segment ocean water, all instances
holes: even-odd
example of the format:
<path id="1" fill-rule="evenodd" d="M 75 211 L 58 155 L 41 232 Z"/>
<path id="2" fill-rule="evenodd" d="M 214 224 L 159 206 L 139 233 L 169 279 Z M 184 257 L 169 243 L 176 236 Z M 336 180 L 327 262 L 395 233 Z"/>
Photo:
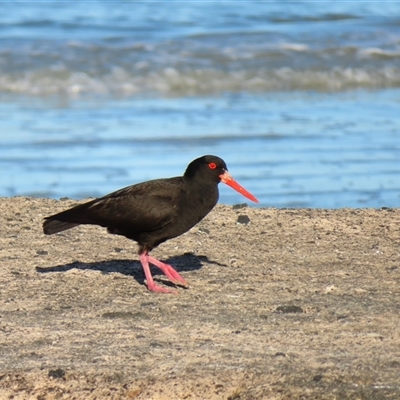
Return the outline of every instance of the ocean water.
<path id="1" fill-rule="evenodd" d="M 0 190 L 0 196 L 19 195 L 80 198 L 103 195 L 125 186 L 148 179 L 180 175 L 191 160 L 204 154 L 214 154 L 224 158 L 232 175 L 259 199 L 261 207 L 399 207 L 400 201 L 400 2 L 325 2 L 231 1 L 227 2 L 135 1 L 0 1 Z M 246 201 L 239 194 L 220 184 L 221 202 L 228 204 Z"/>

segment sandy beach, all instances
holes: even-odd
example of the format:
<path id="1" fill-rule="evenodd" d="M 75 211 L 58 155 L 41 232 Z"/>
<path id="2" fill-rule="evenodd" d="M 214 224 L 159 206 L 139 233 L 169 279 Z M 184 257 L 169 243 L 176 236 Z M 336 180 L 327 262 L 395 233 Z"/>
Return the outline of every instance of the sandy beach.
<path id="1" fill-rule="evenodd" d="M 187 233 L 160 246 L 151 254 L 172 264 L 190 284 L 190 289 L 177 287 L 178 295 L 150 293 L 144 284 L 144 275 L 138 259 L 136 243 L 121 237 L 110 235 L 101 227 L 81 226 L 50 237 L 42 233 L 42 218 L 71 206 L 77 201 L 18 197 L 0 199 L 0 338 L 0 399 L 227 399 L 400 399 L 400 209 L 264 209 L 218 205 L 207 218 Z M 156 281 L 161 285 L 170 285 L 160 271 L 153 269 Z"/>

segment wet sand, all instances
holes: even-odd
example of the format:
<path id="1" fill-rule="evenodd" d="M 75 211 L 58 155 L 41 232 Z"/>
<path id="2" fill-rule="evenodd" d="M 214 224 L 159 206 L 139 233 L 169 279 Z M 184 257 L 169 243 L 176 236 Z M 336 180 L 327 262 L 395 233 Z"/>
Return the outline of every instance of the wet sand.
<path id="1" fill-rule="evenodd" d="M 83 226 L 52 236 L 44 236 L 41 227 L 43 217 L 64 209 L 77 202 L 20 197 L 0 199 L 0 353 L 0 399 L 254 399 L 400 399 L 400 209 L 344 209 L 336 210 L 236 208 L 220 205 L 203 221 L 186 234 L 161 245 L 151 254 L 172 264 L 192 286 L 188 289 L 178 288 L 178 295 L 149 293 L 144 285 L 144 275 L 138 261 L 136 244 L 124 238 L 107 234 L 104 228 Z M 155 279 L 163 286 L 170 283 L 154 268 Z"/>

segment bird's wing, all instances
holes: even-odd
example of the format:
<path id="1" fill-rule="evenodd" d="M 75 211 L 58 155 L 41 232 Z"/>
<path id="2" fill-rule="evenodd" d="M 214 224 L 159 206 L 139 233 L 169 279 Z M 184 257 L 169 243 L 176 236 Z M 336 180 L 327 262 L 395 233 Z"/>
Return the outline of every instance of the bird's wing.
<path id="1" fill-rule="evenodd" d="M 50 219 L 79 224 L 96 224 L 105 227 L 113 228 L 123 232 L 149 232 L 157 230 L 165 226 L 170 223 L 175 219 L 178 205 L 177 200 L 182 190 L 182 186 L 178 183 L 180 178 L 172 178 L 168 179 L 162 179 L 145 182 L 119 190 L 101 198 L 82 204 L 48 218 Z"/>

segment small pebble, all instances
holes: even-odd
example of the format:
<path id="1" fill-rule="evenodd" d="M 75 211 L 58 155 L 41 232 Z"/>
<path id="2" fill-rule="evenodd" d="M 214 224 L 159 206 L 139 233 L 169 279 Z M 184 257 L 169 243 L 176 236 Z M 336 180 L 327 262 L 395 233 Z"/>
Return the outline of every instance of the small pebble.
<path id="1" fill-rule="evenodd" d="M 277 312 L 286 313 L 303 313 L 303 309 L 301 307 L 294 305 L 286 305 L 284 306 L 278 306 L 276 309 Z"/>
<path id="2" fill-rule="evenodd" d="M 66 374 L 65 370 L 64 370 L 60 368 L 53 370 L 49 370 L 48 375 L 48 377 L 58 379 L 64 379 Z"/>
<path id="3" fill-rule="evenodd" d="M 335 285 L 331 284 L 333 285 L 329 285 L 324 288 L 323 292 L 326 294 L 330 293 L 336 290 L 338 290 L 338 289 Z"/>
<path id="4" fill-rule="evenodd" d="M 240 204 L 236 204 L 232 206 L 233 210 L 241 209 L 249 206 L 248 205 L 247 203 L 242 203 Z"/>
<path id="5" fill-rule="evenodd" d="M 246 225 L 250 223 L 250 218 L 246 215 L 239 215 L 237 221 L 238 224 L 242 224 Z"/>

